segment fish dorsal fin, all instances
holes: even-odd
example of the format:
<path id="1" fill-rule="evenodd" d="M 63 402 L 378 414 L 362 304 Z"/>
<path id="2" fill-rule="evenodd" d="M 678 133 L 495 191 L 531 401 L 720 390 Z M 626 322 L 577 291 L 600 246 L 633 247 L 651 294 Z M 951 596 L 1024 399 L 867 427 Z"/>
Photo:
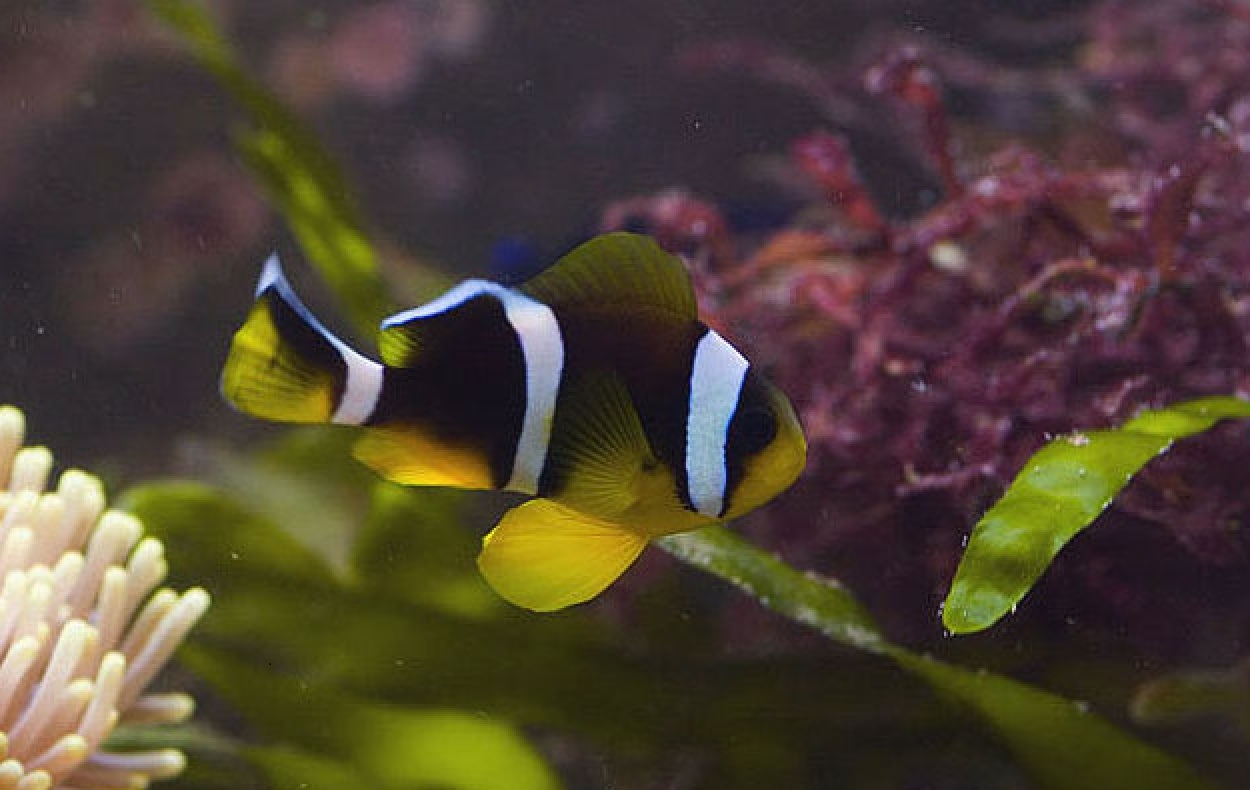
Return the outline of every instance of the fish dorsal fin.
<path id="1" fill-rule="evenodd" d="M 596 237 L 578 246 L 547 269 L 519 286 L 519 290 L 553 307 L 594 307 L 624 305 L 646 306 L 692 320 L 697 317 L 697 307 L 689 273 L 680 259 L 666 252 L 650 237 L 622 232 L 613 232 Z"/>
<path id="2" fill-rule="evenodd" d="M 497 527 L 484 538 L 478 565 L 483 576 L 497 593 L 513 604 L 536 611 L 553 611 L 594 598 L 623 573 L 634 561 L 647 543 L 646 537 L 620 525 L 584 514 L 547 499 L 535 499 L 508 511 Z"/>
<path id="3" fill-rule="evenodd" d="M 618 518 L 637 502 L 639 477 L 646 469 L 654 467 L 657 463 L 629 393 L 619 377 L 607 372 L 595 371 L 579 376 L 567 383 L 568 392 L 561 398 L 557 422 L 551 439 L 548 459 L 559 488 L 550 497 L 570 507 L 605 518 Z"/>
<path id="4" fill-rule="evenodd" d="M 486 307 L 484 297 L 493 297 L 501 302 L 507 289 L 489 281 L 471 279 L 458 284 L 431 302 L 393 315 L 381 323 L 378 341 L 379 352 L 384 363 L 393 367 L 407 367 L 418 357 L 435 345 L 444 342 L 454 342 L 455 335 L 470 321 L 469 314 Z"/>

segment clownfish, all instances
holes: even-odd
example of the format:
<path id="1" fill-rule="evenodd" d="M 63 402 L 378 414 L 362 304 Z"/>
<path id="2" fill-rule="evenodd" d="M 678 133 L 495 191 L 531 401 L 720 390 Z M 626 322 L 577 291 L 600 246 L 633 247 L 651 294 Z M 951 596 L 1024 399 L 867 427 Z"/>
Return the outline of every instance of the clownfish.
<path id="1" fill-rule="evenodd" d="M 591 599 L 624 573 L 651 539 L 742 516 L 788 488 L 806 465 L 806 443 L 791 403 L 726 340 L 699 321 L 689 274 L 682 262 L 645 236 L 615 232 L 590 240 L 516 288 L 478 279 L 466 280 L 432 301 L 383 320 L 379 335 L 380 363 L 358 353 L 324 327 L 298 299 L 274 255 L 264 266 L 249 315 L 234 337 L 222 376 L 222 393 L 234 407 L 255 417 L 291 423 L 334 423 L 363 426 L 353 454 L 386 478 L 403 484 L 510 490 L 535 497 L 509 511 L 484 539 L 477 564 L 485 579 L 505 599 L 528 610 L 551 611 Z"/>

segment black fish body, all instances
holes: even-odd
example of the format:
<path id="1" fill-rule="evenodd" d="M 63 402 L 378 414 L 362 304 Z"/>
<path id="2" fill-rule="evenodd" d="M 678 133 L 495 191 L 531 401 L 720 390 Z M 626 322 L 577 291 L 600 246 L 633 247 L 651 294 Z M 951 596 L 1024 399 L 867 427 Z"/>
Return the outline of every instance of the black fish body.
<path id="1" fill-rule="evenodd" d="M 538 497 L 510 511 L 485 539 L 479 566 L 494 588 L 515 604 L 546 611 L 590 599 L 623 572 L 651 538 L 739 516 L 788 488 L 805 464 L 805 442 L 792 409 L 783 395 L 758 375 L 732 346 L 698 320 L 688 274 L 681 262 L 644 237 L 618 233 L 594 238 L 516 289 L 480 280 L 467 280 L 432 302 L 384 320 L 379 339 L 382 363 L 361 356 L 331 334 L 304 308 L 271 258 L 258 286 L 256 306 L 236 336 L 223 375 L 223 393 L 242 412 L 289 422 L 337 422 L 364 426 L 356 456 L 393 481 L 409 484 L 508 489 Z"/>

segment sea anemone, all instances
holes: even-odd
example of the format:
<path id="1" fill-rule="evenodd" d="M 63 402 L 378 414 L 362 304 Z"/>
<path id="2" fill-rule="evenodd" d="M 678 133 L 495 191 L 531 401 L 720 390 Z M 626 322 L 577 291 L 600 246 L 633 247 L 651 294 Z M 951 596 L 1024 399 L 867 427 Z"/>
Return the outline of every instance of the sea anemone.
<path id="1" fill-rule="evenodd" d="M 55 491 L 44 491 L 53 460 L 46 447 L 23 447 L 25 420 L 21 410 L 3 405 L 0 413 L 0 657 L 0 787 L 23 790 L 145 787 L 149 781 L 178 775 L 186 760 L 176 749 L 118 753 L 104 747 L 116 725 L 145 725 L 178 722 L 192 713 L 193 700 L 183 693 L 145 693 L 145 689 L 210 603 L 206 592 L 196 587 L 180 595 L 166 588 L 152 593 L 167 572 L 162 543 L 151 537 L 143 538 L 140 521 L 127 513 L 106 510 L 102 486 L 96 477 L 73 469 L 61 475 Z"/>

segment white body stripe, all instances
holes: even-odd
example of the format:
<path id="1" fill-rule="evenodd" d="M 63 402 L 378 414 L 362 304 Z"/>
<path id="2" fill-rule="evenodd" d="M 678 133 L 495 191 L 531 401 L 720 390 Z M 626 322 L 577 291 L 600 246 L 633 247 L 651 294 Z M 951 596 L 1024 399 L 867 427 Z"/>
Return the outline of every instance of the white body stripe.
<path id="1" fill-rule="evenodd" d="M 361 355 L 348 347 L 336 338 L 330 337 L 345 360 L 347 373 L 345 388 L 332 419 L 333 423 L 357 425 L 363 424 L 375 410 L 382 388 L 384 369 L 382 365 Z"/>
<path id="2" fill-rule="evenodd" d="M 382 365 L 356 352 L 332 333 L 304 306 L 283 274 L 278 256 L 274 253 L 266 261 L 256 291 L 258 297 L 266 288 L 274 287 L 282 299 L 289 304 L 304 321 L 327 340 L 340 355 L 345 364 L 346 378 L 344 390 L 331 420 L 333 423 L 360 425 L 372 414 L 381 392 L 384 369 Z"/>
<path id="3" fill-rule="evenodd" d="M 723 514 L 727 482 L 726 445 L 729 426 L 736 409 L 748 365 L 747 360 L 716 332 L 709 330 L 697 344 L 690 378 L 690 399 L 688 407 L 685 463 L 691 502 L 699 513 L 715 518 Z"/>
<path id="4" fill-rule="evenodd" d="M 508 319 L 519 337 L 525 361 L 527 393 L 526 407 L 511 478 L 508 485 L 509 489 L 535 494 L 548 451 L 557 396 L 564 364 L 564 348 L 560 328 L 553 312 L 548 306 L 514 291 L 504 291 L 507 296 L 502 299 Z"/>
<path id="5" fill-rule="evenodd" d="M 549 446 L 556 401 L 564 362 L 564 345 L 556 317 L 549 307 L 519 292 L 496 283 L 480 280 L 466 280 L 427 304 L 399 313 L 383 322 L 383 329 L 446 312 L 479 295 L 488 295 L 498 300 L 504 308 L 506 318 L 518 337 L 523 355 L 526 380 L 526 404 L 510 478 L 506 488 L 533 495 L 536 491 Z"/>

